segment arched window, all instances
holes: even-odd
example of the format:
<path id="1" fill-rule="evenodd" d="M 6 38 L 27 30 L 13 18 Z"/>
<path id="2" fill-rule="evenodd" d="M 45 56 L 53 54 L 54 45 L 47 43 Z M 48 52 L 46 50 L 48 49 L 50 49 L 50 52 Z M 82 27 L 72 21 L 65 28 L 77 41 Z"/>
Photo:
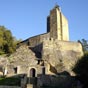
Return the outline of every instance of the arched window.
<path id="1" fill-rule="evenodd" d="M 30 71 L 30 77 L 35 77 L 36 73 L 36 70 L 33 68 L 31 68 Z"/>

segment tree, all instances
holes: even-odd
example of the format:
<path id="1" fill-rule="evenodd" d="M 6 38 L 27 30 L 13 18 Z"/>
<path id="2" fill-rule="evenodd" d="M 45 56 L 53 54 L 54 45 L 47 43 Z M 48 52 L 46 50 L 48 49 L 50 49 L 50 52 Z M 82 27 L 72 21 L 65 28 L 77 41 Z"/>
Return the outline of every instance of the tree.
<path id="1" fill-rule="evenodd" d="M 3 54 L 4 52 L 3 48 L 4 42 L 3 36 L 4 34 L 4 27 L 2 26 L 0 26 L 0 54 Z"/>
<path id="2" fill-rule="evenodd" d="M 88 41 L 84 39 L 80 40 L 77 41 L 81 43 L 83 47 L 83 51 L 86 52 L 87 51 L 88 53 Z"/>
<path id="3" fill-rule="evenodd" d="M 83 88 L 88 88 L 88 53 L 84 53 L 84 56 L 80 59 L 78 60 L 74 68 L 73 69 L 74 72 L 76 73 L 77 77 L 84 86 Z"/>
<path id="4" fill-rule="evenodd" d="M 0 54 L 6 53 L 4 54 L 10 54 L 14 52 L 16 48 L 17 41 L 15 37 L 13 37 L 11 31 L 7 29 L 3 26 L 0 26 Z"/>

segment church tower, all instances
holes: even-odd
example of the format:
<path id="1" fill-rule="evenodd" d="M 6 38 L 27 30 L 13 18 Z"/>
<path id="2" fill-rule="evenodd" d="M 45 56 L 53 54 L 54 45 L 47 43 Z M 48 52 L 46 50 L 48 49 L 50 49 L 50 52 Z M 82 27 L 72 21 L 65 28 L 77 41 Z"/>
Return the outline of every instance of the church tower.
<path id="1" fill-rule="evenodd" d="M 50 32 L 50 38 L 61 40 L 65 41 L 69 41 L 69 37 L 68 26 L 68 22 L 64 15 L 62 13 L 59 6 L 57 4 L 50 12 L 50 14 L 47 19 L 47 32 Z"/>

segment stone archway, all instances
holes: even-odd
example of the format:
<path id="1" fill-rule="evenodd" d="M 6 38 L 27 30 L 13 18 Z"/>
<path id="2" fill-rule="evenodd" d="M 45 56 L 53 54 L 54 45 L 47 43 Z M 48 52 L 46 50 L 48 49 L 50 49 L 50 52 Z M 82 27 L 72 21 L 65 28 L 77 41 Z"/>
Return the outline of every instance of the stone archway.
<path id="1" fill-rule="evenodd" d="M 30 77 L 35 77 L 36 75 L 36 70 L 33 68 L 31 68 L 30 71 Z"/>

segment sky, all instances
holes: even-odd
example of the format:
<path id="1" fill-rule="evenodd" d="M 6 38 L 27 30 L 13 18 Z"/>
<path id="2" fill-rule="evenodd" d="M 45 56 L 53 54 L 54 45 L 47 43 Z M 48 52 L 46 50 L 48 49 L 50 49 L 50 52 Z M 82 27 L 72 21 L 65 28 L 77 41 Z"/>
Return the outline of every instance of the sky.
<path id="1" fill-rule="evenodd" d="M 84 38 L 84 39 L 88 40 L 88 0 L 0 0 L 0 26 L 4 26 L 12 32 L 13 36 L 14 36 L 18 39 L 20 39 L 24 40 L 30 37 L 40 34 L 46 33 L 47 27 L 47 16 L 49 15 L 51 8 L 52 10 L 57 3 L 61 8 L 62 13 L 63 13 L 68 20 L 69 29 L 69 33 L 70 41 L 75 41 L 80 40 Z"/>

